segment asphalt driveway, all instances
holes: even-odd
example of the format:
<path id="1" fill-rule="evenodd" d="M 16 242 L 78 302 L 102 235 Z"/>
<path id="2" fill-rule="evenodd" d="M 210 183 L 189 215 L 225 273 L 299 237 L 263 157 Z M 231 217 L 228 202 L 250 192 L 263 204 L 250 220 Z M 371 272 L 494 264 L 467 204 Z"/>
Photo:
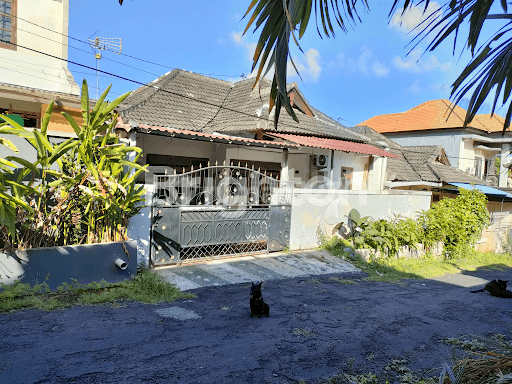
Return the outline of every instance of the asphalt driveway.
<path id="1" fill-rule="evenodd" d="M 407 360 L 408 367 L 414 370 L 428 370 L 433 376 L 444 361 L 449 361 L 452 347 L 439 342 L 440 339 L 470 334 L 484 336 L 499 333 L 510 339 L 512 335 L 512 300 L 495 298 L 485 293 L 471 294 L 468 287 L 432 280 L 409 280 L 401 284 L 361 281 L 362 273 L 337 274 L 298 277 L 267 281 L 263 286 L 263 295 L 270 308 L 270 318 L 249 318 L 249 283 L 205 287 L 189 291 L 197 295 L 196 299 L 153 305 L 125 302 L 117 306 L 87 306 L 49 312 L 30 310 L 0 315 L 0 383 L 297 383 L 300 379 L 312 384 L 338 373 L 354 369 L 379 373 L 394 357 Z M 510 277 L 512 270 L 493 272 L 482 270 L 469 274 L 485 279 Z"/>

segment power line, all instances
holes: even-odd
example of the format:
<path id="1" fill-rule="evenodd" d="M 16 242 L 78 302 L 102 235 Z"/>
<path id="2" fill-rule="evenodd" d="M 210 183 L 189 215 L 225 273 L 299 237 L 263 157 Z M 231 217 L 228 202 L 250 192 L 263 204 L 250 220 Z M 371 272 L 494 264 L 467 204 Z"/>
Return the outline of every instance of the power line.
<path id="1" fill-rule="evenodd" d="M 265 117 L 257 116 L 220 105 L 219 105 L 202 100 L 198 100 L 194 98 L 167 90 L 151 85 L 108 72 L 101 70 L 98 71 L 100 72 L 116 78 L 161 91 L 170 94 L 214 107 L 243 115 L 260 120 L 269 121 Z M 97 70 L 86 65 L 62 58 L 43 52 L 17 44 L 12 44 L 21 48 L 41 54 L 79 66 L 89 69 Z M 424 155 L 428 155 L 428 153 L 399 148 L 392 148 L 397 150 L 406 151 L 412 153 L 416 153 Z M 450 156 L 446 157 L 476 161 L 474 158 L 469 158 Z M 301 129 L 317 134 L 318 133 L 308 128 L 301 127 Z M 290 124 L 282 123 L 282 125 L 294 128 L 298 128 L 295 126 Z"/>
<path id="2" fill-rule="evenodd" d="M 45 27 L 22 18 L 18 16 L 13 16 L 13 17 L 43 29 L 63 36 L 73 40 L 90 46 L 90 43 L 88 42 L 54 30 Z M 163 64 L 157 63 L 130 55 L 123 53 L 119 53 L 120 55 L 143 62 L 157 66 L 173 70 L 176 67 L 172 67 Z M 62 42 L 56 41 L 43 36 L 38 35 L 28 31 L 17 28 L 19 30 L 29 33 L 31 33 L 37 36 L 71 47 L 71 48 L 80 49 L 66 44 Z M 205 76 L 224 77 L 235 77 L 237 76 L 228 75 L 208 74 L 200 73 Z M 116 61 L 111 59 L 105 58 L 108 60 L 125 65 L 125 64 Z M 158 77 L 159 75 L 154 74 L 147 72 L 148 73 Z M 88 53 L 88 51 L 81 50 L 82 51 Z M 140 69 L 135 67 L 131 67 L 135 69 Z"/>
<path id="3" fill-rule="evenodd" d="M 96 69 L 92 67 L 47 53 L 31 48 L 5 41 L 0 40 L 0 42 L 7 43 L 21 48 L 66 62 L 89 69 L 97 71 L 104 74 L 146 87 L 162 91 L 162 92 L 170 94 L 217 108 L 223 109 L 232 112 L 247 116 L 256 119 L 263 120 L 267 122 L 269 120 L 261 116 L 257 116 L 244 112 L 212 103 L 202 100 L 198 100 L 190 96 L 184 95 L 167 90 L 135 80 L 122 76 L 118 75 L 105 71 Z M 288 126 L 296 129 L 297 127 L 291 124 L 281 123 L 281 125 Z M 300 128 L 313 133 L 317 133 L 314 130 L 305 128 L 306 127 L 300 127 Z"/>
<path id="4" fill-rule="evenodd" d="M 88 54 L 90 54 L 90 52 L 70 45 L 56 40 L 51 39 L 47 37 L 28 31 L 22 29 L 17 27 L 17 30 L 31 34 L 56 43 L 64 45 L 79 51 L 84 52 Z M 139 68 L 122 62 L 111 59 L 107 57 L 104 57 L 105 60 L 111 61 L 115 63 L 135 69 L 158 77 L 159 75 Z"/>

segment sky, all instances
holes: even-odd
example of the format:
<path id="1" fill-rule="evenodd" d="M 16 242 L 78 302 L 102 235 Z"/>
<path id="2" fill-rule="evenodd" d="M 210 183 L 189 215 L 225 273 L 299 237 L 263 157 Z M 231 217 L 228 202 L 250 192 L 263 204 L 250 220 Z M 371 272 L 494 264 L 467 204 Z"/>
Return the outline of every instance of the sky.
<path id="1" fill-rule="evenodd" d="M 368 0 L 370 12 L 360 11 L 361 21 L 344 33 L 338 29 L 335 38 L 319 38 L 313 18 L 307 32 L 300 41 L 303 52 L 292 45 L 291 53 L 302 79 L 290 68 L 288 72 L 288 82 L 296 81 L 301 91 L 311 105 L 349 127 L 380 114 L 403 112 L 428 100 L 449 98 L 452 84 L 471 58 L 468 53 L 460 54 L 460 48 L 452 55 L 453 40 L 432 52 L 425 53 L 426 43 L 413 44 L 410 31 L 422 17 L 421 9 L 412 9 L 400 23 L 399 16 L 387 17 L 392 1 Z M 125 0 L 122 6 L 115 0 L 70 0 L 69 37 L 69 60 L 96 68 L 94 50 L 84 42 L 95 37 L 118 38 L 122 40 L 121 55 L 103 50 L 99 69 L 146 84 L 176 67 L 228 81 L 236 81 L 251 75 L 252 57 L 260 31 L 253 33 L 254 27 L 242 35 L 248 20 L 243 18 L 250 0 L 200 0 L 173 2 L 166 0 Z M 112 84 L 111 94 L 115 96 L 139 88 L 138 84 L 100 74 L 99 81 L 100 93 L 107 85 Z M 94 71 L 69 63 L 69 67 L 79 85 L 86 77 L 92 98 L 96 96 L 96 76 Z M 480 113 L 490 113 L 490 104 L 486 103 L 481 109 Z M 432 11 L 440 5 L 435 2 L 430 2 Z M 466 108 L 467 100 L 458 104 Z"/>

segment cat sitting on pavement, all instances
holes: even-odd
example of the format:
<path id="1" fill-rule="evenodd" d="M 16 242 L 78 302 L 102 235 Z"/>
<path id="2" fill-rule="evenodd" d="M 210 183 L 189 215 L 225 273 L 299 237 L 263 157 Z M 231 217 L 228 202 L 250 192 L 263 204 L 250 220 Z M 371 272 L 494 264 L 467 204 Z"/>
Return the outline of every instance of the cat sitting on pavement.
<path id="1" fill-rule="evenodd" d="M 250 297 L 250 305 L 251 313 L 250 317 L 256 317 L 260 318 L 263 315 L 269 317 L 269 305 L 264 302 L 261 291 L 261 287 L 262 281 L 258 284 L 252 283 Z"/>
<path id="2" fill-rule="evenodd" d="M 492 281 L 485 285 L 485 287 L 479 290 L 471 291 L 472 293 L 481 292 L 487 291 L 493 296 L 504 298 L 512 298 L 512 292 L 509 290 L 507 290 L 507 281 L 497 279 Z"/>

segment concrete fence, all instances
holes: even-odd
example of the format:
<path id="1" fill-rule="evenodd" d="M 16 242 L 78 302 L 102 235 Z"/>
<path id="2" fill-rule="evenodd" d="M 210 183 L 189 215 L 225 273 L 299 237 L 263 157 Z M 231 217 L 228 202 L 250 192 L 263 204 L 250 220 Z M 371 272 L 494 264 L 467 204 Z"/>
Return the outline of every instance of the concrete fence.
<path id="1" fill-rule="evenodd" d="M 295 189 L 292 202 L 290 240 L 290 250 L 309 249 L 317 247 L 321 236 L 331 237 L 334 226 L 340 222 L 347 223 L 349 212 L 354 208 L 358 210 L 362 216 L 370 216 L 374 219 L 387 219 L 397 215 L 415 218 L 419 210 L 427 210 L 430 206 L 431 192 L 396 190 L 374 191 L 353 191 L 309 189 Z M 131 239 L 137 240 L 138 258 L 138 263 L 149 265 L 150 241 L 151 211 L 150 207 L 153 188 L 152 184 L 146 184 L 146 205 L 140 213 L 132 218 L 128 230 L 128 234 Z"/>
<path id="2" fill-rule="evenodd" d="M 396 215 L 409 218 L 417 218 L 419 210 L 426 210 L 430 208 L 431 192 L 397 190 L 367 191 L 322 190 L 312 189 L 295 189 L 292 203 L 290 245 L 290 250 L 307 249 L 318 247 L 322 236 L 330 238 L 335 225 L 341 222 L 348 223 L 348 214 L 354 208 L 358 210 L 362 217 L 369 216 L 375 219 L 388 219 Z"/>

